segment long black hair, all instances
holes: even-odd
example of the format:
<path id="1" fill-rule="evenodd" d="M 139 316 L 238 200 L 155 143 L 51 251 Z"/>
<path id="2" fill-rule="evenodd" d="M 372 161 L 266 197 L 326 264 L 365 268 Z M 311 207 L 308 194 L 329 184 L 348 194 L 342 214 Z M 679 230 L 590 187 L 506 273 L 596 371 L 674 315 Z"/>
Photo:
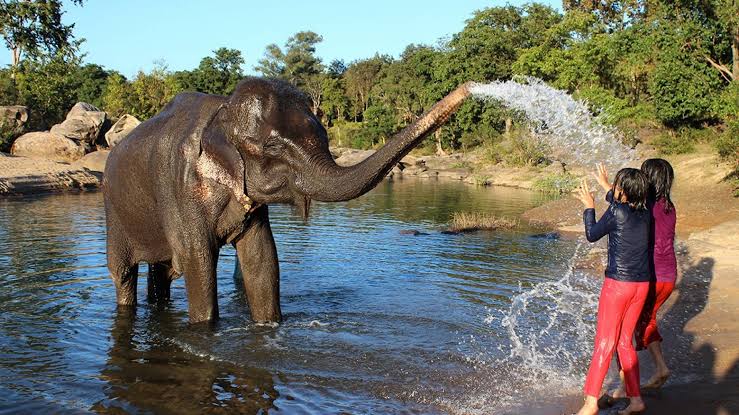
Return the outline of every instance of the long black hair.
<path id="1" fill-rule="evenodd" d="M 643 210 L 647 208 L 646 203 L 649 190 L 649 182 L 646 175 L 641 170 L 632 168 L 622 168 L 617 174 L 614 181 L 614 188 L 619 187 L 626 196 L 628 200 L 628 204 L 634 209 Z"/>
<path id="2" fill-rule="evenodd" d="M 670 193 L 674 177 L 674 172 L 672 167 L 668 161 L 660 158 L 652 158 L 644 161 L 641 166 L 641 170 L 648 178 L 650 186 L 650 192 L 649 196 L 652 200 L 657 201 L 661 199 L 665 199 L 665 213 L 669 213 L 675 207 L 670 197 Z"/>

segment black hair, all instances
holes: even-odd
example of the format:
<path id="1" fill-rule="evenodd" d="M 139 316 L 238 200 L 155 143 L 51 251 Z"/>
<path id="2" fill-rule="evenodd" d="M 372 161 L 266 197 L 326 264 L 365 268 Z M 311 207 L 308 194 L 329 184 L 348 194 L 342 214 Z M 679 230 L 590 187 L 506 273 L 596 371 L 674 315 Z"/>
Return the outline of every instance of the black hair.
<path id="1" fill-rule="evenodd" d="M 647 198 L 649 190 L 649 182 L 646 175 L 640 170 L 632 168 L 622 168 L 617 174 L 614 181 L 614 187 L 619 186 L 628 199 L 628 203 L 633 209 L 645 210 Z"/>
<path id="2" fill-rule="evenodd" d="M 674 177 L 674 172 L 672 167 L 668 161 L 660 158 L 652 158 L 644 161 L 641 166 L 641 170 L 648 178 L 650 186 L 650 190 L 649 197 L 655 201 L 665 198 L 665 213 L 669 213 L 675 207 L 670 197 L 670 193 Z"/>

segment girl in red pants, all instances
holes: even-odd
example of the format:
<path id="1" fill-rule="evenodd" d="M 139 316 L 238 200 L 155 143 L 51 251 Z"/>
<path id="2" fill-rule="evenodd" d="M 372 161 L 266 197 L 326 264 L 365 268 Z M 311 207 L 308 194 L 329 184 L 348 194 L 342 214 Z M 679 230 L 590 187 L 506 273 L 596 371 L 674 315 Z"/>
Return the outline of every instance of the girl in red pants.
<path id="1" fill-rule="evenodd" d="M 600 296 L 594 350 L 584 389 L 585 401 L 577 415 L 594 415 L 598 413 L 597 401 L 601 394 L 602 385 L 614 352 L 618 350 L 620 365 L 624 373 L 626 391 L 630 401 L 629 405 L 621 414 L 641 413 L 645 408 L 639 389 L 639 368 L 637 356 L 632 343 L 634 330 L 642 310 L 649 286 L 649 234 L 651 217 L 646 205 L 649 186 L 647 178 L 640 170 L 628 168 L 619 171 L 607 198 L 613 201 L 599 220 L 595 220 L 594 199 L 584 179 L 577 195 L 586 208 L 583 214 L 587 241 L 594 242 L 608 235 L 608 263 Z"/>
<path id="2" fill-rule="evenodd" d="M 647 176 L 650 186 L 647 204 L 652 216 L 650 236 L 650 268 L 651 278 L 647 298 L 635 332 L 636 350 L 648 349 L 655 365 L 655 374 L 647 382 L 642 388 L 658 389 L 666 382 L 670 374 L 663 355 L 661 346 L 662 338 L 657 327 L 657 312 L 671 294 L 674 288 L 677 276 L 677 265 L 674 244 L 676 221 L 676 211 L 670 197 L 671 188 L 674 178 L 673 168 L 666 160 L 657 158 L 644 161 L 640 169 Z M 602 186 L 608 183 L 606 170 L 599 170 L 599 181 Z M 626 396 L 622 386 L 612 394 L 614 399 Z"/>

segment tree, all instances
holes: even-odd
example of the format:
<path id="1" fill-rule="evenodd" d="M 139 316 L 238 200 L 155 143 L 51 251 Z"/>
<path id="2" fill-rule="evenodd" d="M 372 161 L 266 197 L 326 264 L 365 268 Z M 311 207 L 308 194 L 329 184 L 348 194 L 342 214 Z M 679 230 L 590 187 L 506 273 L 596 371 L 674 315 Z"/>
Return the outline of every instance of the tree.
<path id="1" fill-rule="evenodd" d="M 63 13 L 61 0 L 5 0 L 0 3 L 0 31 L 7 47 L 12 53 L 12 67 L 14 71 L 20 63 L 23 53 L 27 55 L 34 55 L 43 52 L 53 53 L 70 45 L 74 24 L 68 25 L 63 24 L 61 20 Z M 73 4 L 82 5 L 83 0 L 71 0 Z"/>
<path id="2" fill-rule="evenodd" d="M 393 61 L 389 56 L 383 56 L 378 54 L 372 58 L 353 62 L 349 65 L 344 74 L 344 79 L 347 95 L 352 105 L 352 115 L 356 121 L 360 114 L 367 110 L 369 103 L 371 90 L 377 81 L 379 77 L 380 72 L 384 66 Z"/>
<path id="3" fill-rule="evenodd" d="M 244 62 L 241 52 L 234 49 L 220 48 L 214 51 L 214 57 L 206 57 L 201 60 L 198 68 L 191 71 L 181 71 L 174 74 L 175 77 L 180 85 L 181 89 L 195 91 L 212 94 L 227 95 L 231 94 L 240 80 L 243 78 L 243 71 L 241 66 Z"/>
<path id="4" fill-rule="evenodd" d="M 79 68 L 74 74 L 75 82 L 78 86 L 76 92 L 76 100 L 89 103 L 98 107 L 102 107 L 103 103 L 103 96 L 106 83 L 110 73 L 98 64 L 88 64 Z"/>
<path id="5" fill-rule="evenodd" d="M 110 75 L 106 82 L 102 99 L 102 103 L 103 109 L 113 117 L 120 117 L 129 112 L 131 107 L 130 101 L 133 93 L 130 84 L 122 74 L 115 72 Z"/>
<path id="6" fill-rule="evenodd" d="M 76 75 L 79 68 L 80 60 L 74 48 L 70 46 L 58 50 L 52 55 L 32 55 L 20 63 L 15 83 L 17 94 L 16 103 L 27 106 L 32 109 L 28 127 L 35 129 L 47 129 L 52 125 L 62 121 L 71 107 L 76 103 L 79 86 L 79 80 Z"/>
<path id="7" fill-rule="evenodd" d="M 264 58 L 259 61 L 255 69 L 265 76 L 283 79 L 304 90 L 310 99 L 314 113 L 318 114 L 323 94 L 322 88 L 323 84 L 323 73 L 324 69 L 320 59 L 315 54 L 315 46 L 323 40 L 322 36 L 310 31 L 301 31 L 290 37 L 285 44 L 285 52 L 275 44 L 271 44 L 266 47 Z"/>
<path id="8" fill-rule="evenodd" d="M 168 72 L 166 66 L 162 63 L 157 63 L 156 67 L 149 73 L 139 72 L 131 84 L 130 109 L 130 113 L 140 119 L 147 119 L 153 116 L 161 110 L 177 93 L 181 92 L 176 80 L 174 76 Z"/>

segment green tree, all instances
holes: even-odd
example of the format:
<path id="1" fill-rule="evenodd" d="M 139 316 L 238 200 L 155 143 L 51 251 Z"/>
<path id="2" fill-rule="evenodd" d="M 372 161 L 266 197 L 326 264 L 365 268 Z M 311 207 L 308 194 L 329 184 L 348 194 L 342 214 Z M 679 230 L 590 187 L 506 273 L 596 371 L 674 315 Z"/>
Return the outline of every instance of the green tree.
<path id="1" fill-rule="evenodd" d="M 103 107 L 103 96 L 106 83 L 110 73 L 98 64 L 88 64 L 79 68 L 74 74 L 75 82 L 78 86 L 76 90 L 76 100 L 89 103 L 98 107 Z"/>
<path id="2" fill-rule="evenodd" d="M 242 65 L 245 63 L 240 51 L 234 49 L 220 48 L 213 52 L 214 57 L 206 57 L 201 60 L 198 68 L 191 71 L 181 71 L 174 74 L 175 77 L 183 90 L 189 90 L 212 94 L 227 95 L 231 94 L 238 83 L 243 77 Z"/>
<path id="3" fill-rule="evenodd" d="M 72 38 L 72 31 L 74 24 L 66 25 L 62 23 L 63 8 L 61 0 L 5 0 L 0 3 L 0 31 L 7 47 L 12 52 L 12 58 L 13 78 L 24 53 L 29 56 L 37 55 L 43 52 L 52 54 L 69 46 Z M 82 5 L 83 0 L 71 0 L 73 4 Z"/>
<path id="4" fill-rule="evenodd" d="M 79 86 L 79 80 L 76 76 L 80 63 L 80 59 L 72 47 L 64 47 L 52 55 L 37 55 L 26 58 L 19 65 L 15 82 L 17 94 L 16 102 L 31 108 L 31 118 L 29 122 L 29 128 L 42 130 L 62 121 L 71 107 L 76 103 Z"/>
<path id="5" fill-rule="evenodd" d="M 265 76 L 283 79 L 304 90 L 312 102 L 312 109 L 317 115 L 322 100 L 324 79 L 323 75 L 324 69 L 320 59 L 315 55 L 316 47 L 323 39 L 320 35 L 310 31 L 301 31 L 290 37 L 285 44 L 285 51 L 275 44 L 271 44 L 266 47 L 264 56 L 254 68 Z"/>
<path id="6" fill-rule="evenodd" d="M 131 112 L 131 99 L 133 92 L 130 84 L 122 74 L 116 72 L 111 74 L 107 79 L 102 99 L 102 108 L 113 117 L 117 118 L 127 113 Z"/>
<path id="7" fill-rule="evenodd" d="M 349 65 L 344 73 L 344 84 L 351 106 L 351 115 L 355 120 L 366 111 L 369 105 L 370 97 L 370 92 L 379 78 L 381 70 L 393 60 L 389 56 L 383 56 L 378 54 L 371 58 L 353 62 Z"/>
<path id="8" fill-rule="evenodd" d="M 162 63 L 158 63 L 153 70 L 147 74 L 140 70 L 136 77 L 131 83 L 130 113 L 140 119 L 147 119 L 153 116 L 161 110 L 177 93 L 181 92 L 176 79 L 172 74 L 168 72 L 166 66 Z"/>

